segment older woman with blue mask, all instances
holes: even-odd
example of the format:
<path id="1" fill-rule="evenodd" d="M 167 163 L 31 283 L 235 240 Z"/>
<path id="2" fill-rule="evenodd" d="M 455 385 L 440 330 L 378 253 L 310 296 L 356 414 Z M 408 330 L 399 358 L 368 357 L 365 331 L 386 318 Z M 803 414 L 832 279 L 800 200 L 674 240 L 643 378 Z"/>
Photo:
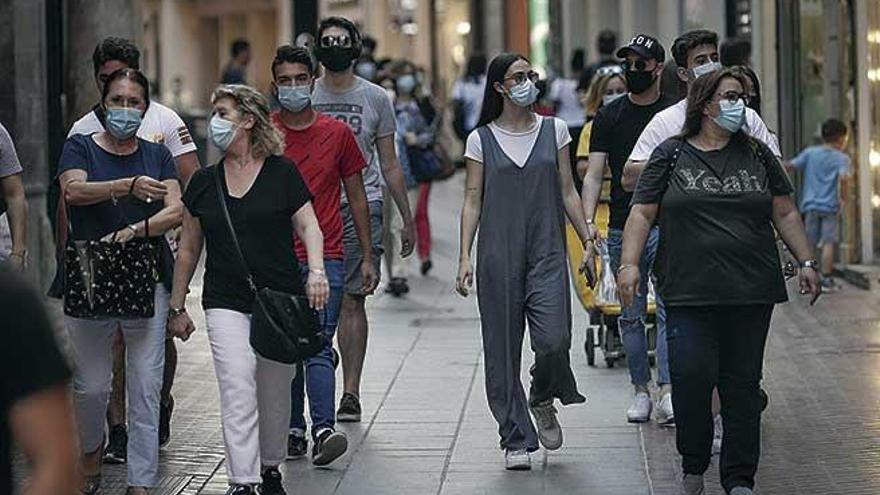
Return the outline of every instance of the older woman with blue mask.
<path id="1" fill-rule="evenodd" d="M 65 294 L 65 324 L 70 336 L 75 363 L 74 394 L 86 482 L 82 493 L 95 493 L 99 490 L 102 452 L 104 444 L 104 420 L 111 384 L 111 344 L 117 325 L 122 328 L 126 344 L 130 434 L 128 442 L 128 493 L 141 494 L 158 482 L 158 452 L 159 400 L 164 362 L 165 328 L 171 278 L 171 259 L 164 233 L 180 224 L 182 211 L 179 186 L 172 156 L 165 146 L 141 140 L 135 136 L 149 103 L 149 84 L 144 75 L 133 69 L 121 69 L 111 74 L 104 86 L 102 104 L 107 115 L 105 132 L 72 136 L 65 145 L 59 165 L 59 181 L 69 209 L 69 240 L 78 244 L 107 242 L 130 243 L 134 241 L 151 244 L 150 260 L 136 260 L 121 268 L 127 275 L 116 281 L 121 292 L 147 294 L 137 300 L 153 300 L 149 308 L 130 308 L 129 315 L 103 316 L 89 314 L 96 302 L 91 295 L 98 291 L 99 276 L 83 277 L 82 293 L 71 282 L 76 276 L 69 265 Z M 138 272 L 134 264 L 144 262 L 158 266 L 158 278 L 149 273 L 142 279 L 129 274 Z"/>

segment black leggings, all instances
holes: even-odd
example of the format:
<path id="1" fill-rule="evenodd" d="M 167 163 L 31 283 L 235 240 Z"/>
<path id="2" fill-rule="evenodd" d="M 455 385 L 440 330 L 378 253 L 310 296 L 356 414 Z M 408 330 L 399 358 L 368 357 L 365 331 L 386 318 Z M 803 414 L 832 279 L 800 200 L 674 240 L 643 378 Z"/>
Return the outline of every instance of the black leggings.
<path id="1" fill-rule="evenodd" d="M 765 345 L 774 305 L 749 305 L 743 306 L 667 307 L 667 336 L 675 415 L 677 448 L 682 457 L 683 473 L 703 475 L 710 463 L 713 434 L 713 420 L 711 410 L 712 389 L 717 386 L 721 397 L 724 432 L 720 464 L 721 482 L 727 492 L 738 486 L 753 488 L 760 452 L 760 422 L 762 403 L 759 390 Z"/>

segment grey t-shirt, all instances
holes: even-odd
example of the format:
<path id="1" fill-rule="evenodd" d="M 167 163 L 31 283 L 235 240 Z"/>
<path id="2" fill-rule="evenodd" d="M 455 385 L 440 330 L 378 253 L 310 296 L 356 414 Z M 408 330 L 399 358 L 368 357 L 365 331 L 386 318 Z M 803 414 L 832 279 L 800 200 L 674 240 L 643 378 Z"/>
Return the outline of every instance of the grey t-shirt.
<path id="1" fill-rule="evenodd" d="M 22 168 L 19 161 L 12 139 L 5 127 L 0 123 L 0 178 L 17 174 L 22 172 Z"/>
<path id="2" fill-rule="evenodd" d="M 363 176 L 368 202 L 381 201 L 383 196 L 382 191 L 383 181 L 376 148 L 377 139 L 393 135 L 396 131 L 395 115 L 391 100 L 384 89 L 357 76 L 353 87 L 343 92 L 335 92 L 326 87 L 322 78 L 317 80 L 312 97 L 313 107 L 318 111 L 331 116 L 348 124 L 352 130 L 368 165 Z M 343 203 L 347 202 L 343 191 Z"/>

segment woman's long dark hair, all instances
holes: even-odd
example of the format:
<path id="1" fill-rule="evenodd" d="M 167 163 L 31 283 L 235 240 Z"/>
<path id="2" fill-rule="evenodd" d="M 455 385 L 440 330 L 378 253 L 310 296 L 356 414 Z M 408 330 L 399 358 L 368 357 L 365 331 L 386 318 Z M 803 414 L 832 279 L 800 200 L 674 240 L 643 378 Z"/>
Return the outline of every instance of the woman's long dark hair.
<path id="1" fill-rule="evenodd" d="M 528 62 L 528 59 L 521 55 L 516 53 L 503 53 L 493 58 L 489 66 L 480 117 L 477 127 L 484 126 L 498 118 L 501 114 L 503 109 L 503 95 L 494 89 L 494 84 L 497 83 L 503 84 L 505 75 L 510 66 L 518 60 L 523 60 Z"/>
<path id="2" fill-rule="evenodd" d="M 743 91 L 747 91 L 747 79 L 740 70 L 725 68 L 700 77 L 694 81 L 688 95 L 686 118 L 681 136 L 686 139 L 694 136 L 700 133 L 704 116 L 704 109 L 710 104 L 723 80 L 729 78 L 736 80 L 741 84 Z M 741 129 L 737 134 L 743 133 Z"/>

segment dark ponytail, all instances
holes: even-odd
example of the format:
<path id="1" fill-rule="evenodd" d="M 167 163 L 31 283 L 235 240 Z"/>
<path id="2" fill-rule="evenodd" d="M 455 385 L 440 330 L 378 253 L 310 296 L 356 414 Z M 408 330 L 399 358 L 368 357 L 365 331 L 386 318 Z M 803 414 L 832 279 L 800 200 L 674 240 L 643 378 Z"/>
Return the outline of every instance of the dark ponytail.
<path id="1" fill-rule="evenodd" d="M 480 118 L 477 127 L 484 126 L 498 118 L 502 112 L 503 108 L 503 95 L 494 89 L 494 84 L 497 83 L 503 84 L 505 75 L 510 66 L 518 60 L 522 60 L 529 61 L 523 56 L 516 53 L 502 53 L 494 58 L 489 65 Z"/>

